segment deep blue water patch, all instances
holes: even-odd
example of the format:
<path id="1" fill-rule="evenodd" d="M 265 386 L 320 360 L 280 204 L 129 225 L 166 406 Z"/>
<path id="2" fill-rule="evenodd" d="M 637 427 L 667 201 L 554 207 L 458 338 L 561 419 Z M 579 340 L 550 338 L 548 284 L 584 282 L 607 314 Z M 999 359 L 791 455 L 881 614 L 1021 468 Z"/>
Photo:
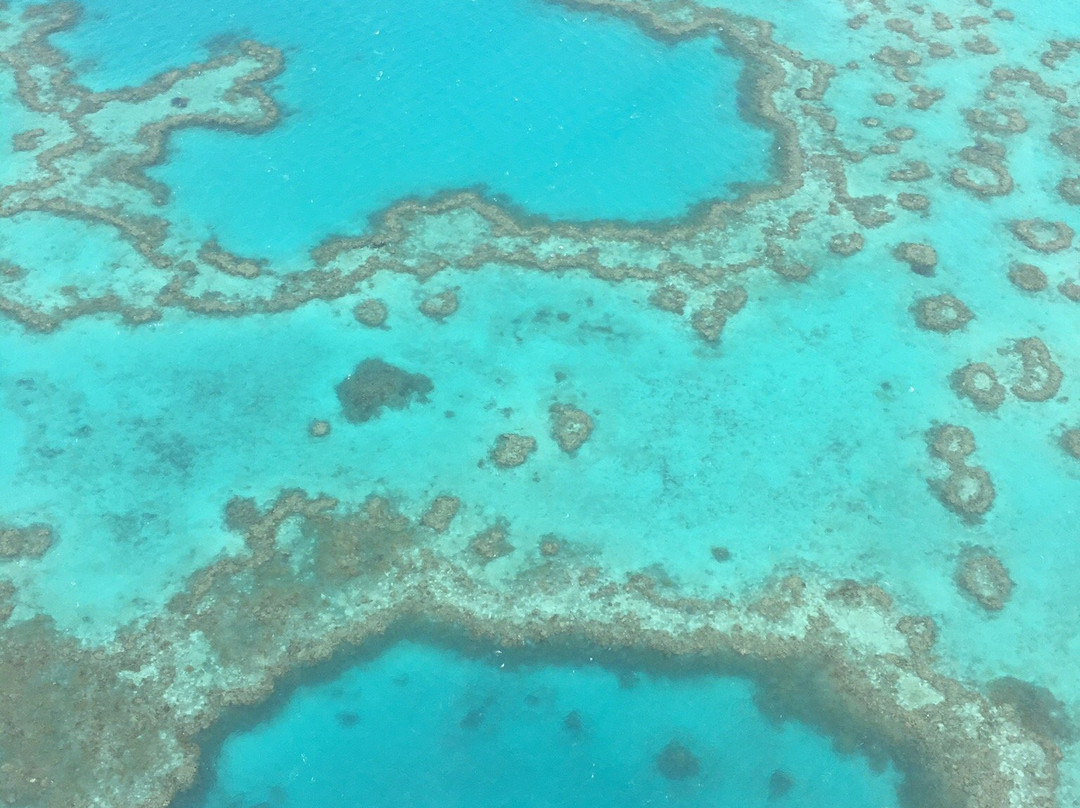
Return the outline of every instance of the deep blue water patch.
<path id="1" fill-rule="evenodd" d="M 186 130 L 175 135 L 168 163 L 152 173 L 174 189 L 174 214 L 216 234 L 228 249 L 275 258 L 295 254 L 333 231 L 362 232 L 371 214 L 404 197 L 478 185 L 531 213 L 572 220 L 611 218 L 641 221 L 681 216 L 697 201 L 735 196 L 733 184 L 768 181 L 772 170 L 772 134 L 738 117 L 736 84 L 744 64 L 726 52 L 717 38 L 704 37 L 671 46 L 651 37 L 630 22 L 597 13 L 586 14 L 540 0 L 402 0 L 392 3 L 346 0 L 302 5 L 251 0 L 129 3 L 124 0 L 87 0 L 83 24 L 53 40 L 72 56 L 83 80 L 95 90 L 142 82 L 162 70 L 201 59 L 248 36 L 285 50 L 287 69 L 270 88 L 288 114 L 276 130 L 255 137 L 203 130 Z"/>
<path id="2" fill-rule="evenodd" d="M 260 714 L 248 713 L 240 726 L 207 747 L 211 774 L 197 790 L 181 797 L 174 808 L 286 808 L 507 806 L 581 807 L 667 805 L 815 808 L 879 808 L 896 805 L 895 772 L 873 773 L 865 757 L 836 754 L 828 740 L 798 724 L 769 722 L 756 708 L 751 685 L 741 678 L 710 676 L 653 676 L 600 666 L 583 657 L 584 664 L 526 662 L 494 649 L 466 654 L 426 644 L 399 641 L 356 663 L 296 688 Z"/>

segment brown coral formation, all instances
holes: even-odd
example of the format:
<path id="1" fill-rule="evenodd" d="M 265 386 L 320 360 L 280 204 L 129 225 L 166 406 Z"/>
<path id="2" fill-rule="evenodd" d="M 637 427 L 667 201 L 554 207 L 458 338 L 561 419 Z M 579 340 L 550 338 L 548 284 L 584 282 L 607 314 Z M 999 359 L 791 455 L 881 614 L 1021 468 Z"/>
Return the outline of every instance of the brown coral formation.
<path id="1" fill-rule="evenodd" d="M 560 404 L 555 404 L 550 407 L 551 423 L 551 434 L 563 452 L 570 454 L 575 453 L 590 437 L 594 427 L 592 418 L 584 411 L 570 405 Z"/>
<path id="2" fill-rule="evenodd" d="M 959 155 L 962 160 L 974 168 L 962 166 L 954 168 L 949 176 L 949 181 L 954 185 L 970 192 L 980 198 L 988 198 L 1008 195 L 1014 189 L 1014 181 L 1005 162 L 1006 152 L 1004 147 L 999 143 L 979 139 L 975 145 L 961 150 Z M 971 175 L 974 170 L 977 176 Z"/>
<path id="3" fill-rule="evenodd" d="M 428 395 L 433 389 L 433 384 L 427 376 L 409 373 L 378 358 L 369 358 L 359 363 L 350 375 L 337 385 L 335 389 L 345 418 L 352 423 L 360 423 L 379 417 L 384 408 L 405 409 L 415 400 L 425 403 Z"/>
<path id="4" fill-rule="evenodd" d="M 921 329 L 944 333 L 948 333 L 965 327 L 975 317 L 971 310 L 959 299 L 948 294 L 920 298 L 913 304 L 912 311 L 917 324 Z"/>
<path id="5" fill-rule="evenodd" d="M 1058 292 L 1072 302 L 1080 302 L 1080 282 L 1071 279 L 1067 279 L 1059 284 L 1057 288 Z"/>
<path id="6" fill-rule="evenodd" d="M 982 467 L 968 465 L 968 459 L 974 452 L 976 447 L 973 434 L 966 428 L 953 425 L 943 425 L 931 429 L 927 434 L 927 447 L 930 455 L 946 463 L 949 473 L 944 479 L 928 481 L 932 492 L 945 506 L 968 522 L 978 521 L 992 506 L 996 496 L 996 492 L 988 472 Z"/>
<path id="7" fill-rule="evenodd" d="M 926 110 L 930 108 L 939 101 L 945 98 L 945 92 L 938 88 L 927 88 L 919 85 L 915 85 L 910 88 L 914 96 L 908 101 L 908 107 L 912 109 L 921 110 Z"/>
<path id="8" fill-rule="evenodd" d="M 199 248 L 197 255 L 200 260 L 226 274 L 248 279 L 254 278 L 259 276 L 266 263 L 264 260 L 255 260 L 243 258 L 222 248 L 216 239 L 211 239 Z"/>
<path id="9" fill-rule="evenodd" d="M 927 210 L 930 204 L 930 200 L 926 195 L 911 193 L 900 193 L 897 197 L 897 203 L 906 210 L 919 212 Z"/>
<path id="10" fill-rule="evenodd" d="M 29 558 L 39 558 L 45 554 L 53 544 L 54 536 L 52 527 L 46 524 L 37 523 L 22 527 L 0 527 L 0 559 Z"/>
<path id="11" fill-rule="evenodd" d="M 1011 229 L 1015 237 L 1029 248 L 1035 251 L 1045 253 L 1053 253 L 1067 249 L 1071 246 L 1074 235 L 1073 229 L 1063 222 L 1059 221 L 1050 222 L 1038 218 L 1014 221 L 1011 225 Z"/>
<path id="12" fill-rule="evenodd" d="M 837 234 L 831 237 L 829 243 L 829 250 L 834 254 L 846 257 L 856 254 L 862 250 L 865 245 L 865 238 L 861 233 L 855 232 L 844 234 Z"/>
<path id="13" fill-rule="evenodd" d="M 331 425 L 327 420 L 315 419 L 309 423 L 308 431 L 310 436 L 314 438 L 320 438 L 329 435 L 331 431 Z"/>
<path id="14" fill-rule="evenodd" d="M 967 364 L 950 374 L 950 386 L 959 397 L 969 399 L 980 411 L 995 411 L 1003 402 L 1006 395 L 1006 388 L 1000 383 L 993 367 L 986 363 L 977 362 Z"/>
<path id="15" fill-rule="evenodd" d="M 552 534 L 548 534 L 541 539 L 539 546 L 540 555 L 545 558 L 552 558 L 558 555 L 561 550 L 562 546 L 561 542 Z"/>
<path id="16" fill-rule="evenodd" d="M 509 530 L 505 523 L 500 522 L 476 535 L 470 543 L 470 548 L 474 554 L 480 558 L 484 564 L 510 554 L 516 549 L 508 540 Z"/>
<path id="17" fill-rule="evenodd" d="M 383 301 L 373 298 L 368 298 L 361 301 L 354 307 L 353 312 L 354 318 L 360 323 L 369 327 L 381 327 L 386 321 L 388 314 L 388 310 L 386 305 Z"/>
<path id="18" fill-rule="evenodd" d="M 1008 108 L 993 110 L 977 108 L 965 111 L 965 119 L 971 128 L 991 134 L 998 135 L 1019 134 L 1028 130 L 1029 123 L 1020 110 L 1015 108 Z"/>
<path id="19" fill-rule="evenodd" d="M 1080 161 L 1080 126 L 1068 126 L 1056 131 L 1051 134 L 1050 139 L 1053 144 L 1062 152 L 1067 156 Z"/>
<path id="20" fill-rule="evenodd" d="M 460 498 L 448 495 L 441 495 L 436 497 L 421 518 L 421 524 L 439 533 L 445 532 L 450 526 L 460 508 Z"/>
<path id="21" fill-rule="evenodd" d="M 537 448 L 536 439 L 530 436 L 511 433 L 505 433 L 498 436 L 494 445 L 489 454 L 492 461 L 500 468 L 512 468 L 522 465 Z"/>
<path id="22" fill-rule="evenodd" d="M 951 467 L 965 464 L 967 458 L 974 453 L 976 446 L 973 434 L 970 429 L 961 426 L 945 424 L 936 427 L 928 433 L 928 448 L 931 455 L 946 462 Z"/>
<path id="23" fill-rule="evenodd" d="M 835 587 L 789 575 L 738 601 L 667 595 L 640 575 L 624 581 L 598 568 L 579 568 L 565 555 L 539 560 L 506 591 L 486 580 L 469 560 L 446 557 L 424 542 L 424 534 L 380 500 L 371 500 L 354 514 L 332 499 L 289 491 L 261 511 L 250 504 L 230 509 L 243 514 L 245 552 L 200 569 L 157 619 L 124 628 L 116 642 L 96 648 L 63 636 L 43 617 L 1 628 L 0 678 L 9 697 L 0 701 L 0 790 L 13 803 L 55 808 L 92 804 L 164 806 L 196 776 L 199 732 L 214 725 L 228 707 L 265 702 L 281 679 L 337 652 L 424 622 L 489 643 L 510 660 L 515 648 L 562 653 L 641 655 L 641 667 L 694 665 L 711 674 L 750 677 L 771 709 L 818 727 L 843 746 L 872 742 L 912 781 L 933 784 L 926 808 L 957 804 L 972 808 L 1052 808 L 1060 749 L 1030 721 L 934 669 L 936 630 L 932 619 L 900 615 L 881 588 L 845 582 Z M 71 691 L 56 686 L 58 671 L 78 686 L 79 710 L 71 710 Z M 285 545 L 277 540 L 283 524 L 301 525 Z"/>
<path id="24" fill-rule="evenodd" d="M 700 772 L 700 761 L 685 745 L 673 739 L 656 755 L 655 764 L 657 769 L 664 778 L 671 780 L 686 780 L 696 777 Z"/>
<path id="25" fill-rule="evenodd" d="M 927 244 L 920 243 L 902 242 L 894 249 L 893 254 L 899 260 L 907 264 L 914 273 L 925 276 L 933 276 L 938 260 L 937 252 L 933 247 Z"/>
<path id="26" fill-rule="evenodd" d="M 456 292 L 452 290 L 446 290 L 421 301 L 420 310 L 423 315 L 431 319 L 442 320 L 452 315 L 458 310 L 459 304 Z"/>
<path id="27" fill-rule="evenodd" d="M 1080 177 L 1068 177 L 1061 179 L 1057 186 L 1057 190 L 1060 197 L 1069 204 L 1076 205 L 1080 205 Z"/>
<path id="28" fill-rule="evenodd" d="M 1059 444 L 1064 451 L 1073 458 L 1080 460 L 1080 428 L 1072 428 L 1063 431 L 1059 439 Z"/>
<path id="29" fill-rule="evenodd" d="M 46 129 L 38 128 L 15 133 L 12 137 L 12 149 L 17 152 L 24 151 L 32 151 L 38 148 L 39 141 L 47 134 Z"/>
<path id="30" fill-rule="evenodd" d="M 14 610 L 14 602 L 16 591 L 13 583 L 8 580 L 0 580 L 0 624 L 3 624 L 10 616 Z"/>
<path id="31" fill-rule="evenodd" d="M 893 182 L 916 182 L 931 178 L 934 173 L 924 161 L 908 161 L 902 169 L 895 169 L 889 173 L 888 179 Z"/>
<path id="32" fill-rule="evenodd" d="M 1029 292 L 1037 292 L 1044 291 L 1048 285 L 1048 281 L 1044 272 L 1037 266 L 1025 263 L 1016 263 L 1009 269 L 1008 278 L 1011 283 L 1019 289 Z"/>
<path id="33" fill-rule="evenodd" d="M 650 304 L 658 309 L 680 315 L 684 313 L 685 308 L 688 298 L 686 292 L 672 285 L 668 284 L 656 288 L 649 297 Z"/>
<path id="34" fill-rule="evenodd" d="M 715 305 L 696 309 L 691 316 L 691 326 L 706 342 L 716 343 L 720 337 L 727 320 L 727 314 Z"/>
<path id="35" fill-rule="evenodd" d="M 945 479 L 934 484 L 933 488 L 940 501 L 950 509 L 968 521 L 974 521 L 990 510 L 996 497 L 996 491 L 988 472 L 982 467 L 964 467 L 953 469 Z"/>
<path id="36" fill-rule="evenodd" d="M 1030 337 L 1015 341 L 1012 346 L 998 350 L 1002 355 L 1015 355 L 1020 359 L 1021 370 L 1019 378 L 1009 389 L 1019 399 L 1030 402 L 1045 402 L 1057 395 L 1064 377 L 1062 370 L 1054 360 L 1044 342 L 1039 337 Z"/>
<path id="37" fill-rule="evenodd" d="M 980 34 L 975 37 L 962 43 L 966 49 L 973 53 L 988 55 L 992 55 L 998 53 L 999 49 L 989 38 L 982 34 Z"/>
<path id="38" fill-rule="evenodd" d="M 1011 597 L 1014 584 L 1006 568 L 998 556 L 989 550 L 979 547 L 968 547 L 960 554 L 955 575 L 956 584 L 963 594 L 988 611 L 1000 611 Z"/>

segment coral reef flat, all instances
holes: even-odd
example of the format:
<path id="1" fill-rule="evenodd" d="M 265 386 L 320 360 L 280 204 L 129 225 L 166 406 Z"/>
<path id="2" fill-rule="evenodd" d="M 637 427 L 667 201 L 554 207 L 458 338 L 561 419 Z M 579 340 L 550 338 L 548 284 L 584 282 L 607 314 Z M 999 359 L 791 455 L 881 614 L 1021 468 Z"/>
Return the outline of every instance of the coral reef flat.
<path id="1" fill-rule="evenodd" d="M 193 4 L 0 1 L 0 737 L 0 806 L 146 808 L 655 804 L 882 808 L 1074 808 L 1080 804 L 1080 327 L 1080 6 L 1072 2 L 756 0 L 519 0 Z"/>

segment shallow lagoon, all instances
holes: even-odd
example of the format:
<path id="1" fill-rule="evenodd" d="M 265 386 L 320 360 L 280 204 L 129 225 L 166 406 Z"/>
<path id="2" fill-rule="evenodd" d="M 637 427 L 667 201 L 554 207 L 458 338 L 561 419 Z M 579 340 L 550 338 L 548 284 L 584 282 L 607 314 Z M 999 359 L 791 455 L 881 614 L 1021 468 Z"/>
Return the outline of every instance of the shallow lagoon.
<path id="1" fill-rule="evenodd" d="M 223 741 L 213 778 L 199 792 L 179 801 L 176 808 L 230 808 L 234 805 L 301 808 L 345 806 L 514 806 L 574 808 L 602 804 L 614 806 L 700 806 L 882 808 L 895 804 L 895 775 L 890 768 L 876 774 L 862 755 L 839 755 L 824 738 L 799 725 L 766 720 L 753 702 L 753 689 L 740 679 L 706 677 L 670 678 L 602 668 L 585 660 L 577 665 L 525 662 L 499 650 L 465 656 L 455 651 L 402 641 L 318 684 L 300 687 L 266 719 Z M 657 759 L 672 742 L 690 755 L 668 756 L 664 775 Z"/>
<path id="2" fill-rule="evenodd" d="M 772 136 L 740 118 L 735 85 L 743 65 L 710 36 L 671 46 L 647 36 L 633 23 L 529 0 L 410 0 L 389 4 L 336 1 L 303 7 L 255 2 L 170 4 L 90 1 L 85 25 L 54 39 L 79 63 L 90 62 L 85 78 L 94 87 L 137 83 L 162 70 L 205 57 L 205 44 L 250 37 L 286 50 L 287 71 L 275 81 L 274 96 L 287 110 L 283 125 L 255 139 L 202 130 L 184 132 L 173 139 L 168 162 L 152 173 L 173 188 L 173 212 L 200 233 L 213 232 L 229 250 L 275 259 L 295 257 L 332 232 L 363 232 L 370 216 L 403 197 L 478 186 L 529 213 L 564 219 L 618 218 L 638 221 L 680 216 L 701 199 L 734 197 L 733 183 L 759 183 L 771 177 Z"/>

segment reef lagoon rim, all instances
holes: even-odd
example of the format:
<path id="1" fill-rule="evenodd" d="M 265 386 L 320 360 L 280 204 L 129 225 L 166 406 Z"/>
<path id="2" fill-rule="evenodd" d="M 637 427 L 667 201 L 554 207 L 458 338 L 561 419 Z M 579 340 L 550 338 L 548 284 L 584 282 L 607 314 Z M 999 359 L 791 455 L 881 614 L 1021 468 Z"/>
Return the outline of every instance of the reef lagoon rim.
<path id="1" fill-rule="evenodd" d="M 877 750 L 873 761 L 859 749 L 840 754 L 827 739 L 775 712 L 782 706 L 760 699 L 748 679 L 709 675 L 707 659 L 688 664 L 640 653 L 616 654 L 584 644 L 546 643 L 526 649 L 473 641 L 442 626 L 401 626 L 353 651 L 284 678 L 268 701 L 257 707 L 231 711 L 199 741 L 205 759 L 198 783 L 175 800 L 172 808 L 219 808 L 241 804 L 305 808 L 427 806 L 486 804 L 580 808 L 597 805 L 638 806 L 664 801 L 686 806 L 733 805 L 761 808 L 779 799 L 789 808 L 877 808 L 896 804 L 896 776 Z"/>
<path id="2" fill-rule="evenodd" d="M 899 796 L 913 806 L 982 808 L 1053 807 L 1060 749 L 1022 699 L 991 700 L 933 669 L 936 628 L 932 620 L 901 615 L 882 588 L 845 581 L 827 585 L 792 576 L 778 578 L 743 600 L 685 597 L 645 572 L 614 580 L 570 545 L 556 552 L 520 553 L 515 573 L 495 585 L 485 571 L 489 562 L 514 550 L 499 524 L 472 537 L 456 535 L 438 515 L 447 511 L 435 501 L 423 519 L 413 522 L 379 497 L 346 511 L 335 500 L 290 490 L 263 509 L 247 498 L 229 501 L 226 524 L 243 534 L 246 550 L 196 572 L 160 616 L 123 630 L 107 646 L 87 646 L 59 633 L 46 617 L 7 626 L 0 672 L 13 689 L 0 714 L 0 738 L 18 738 L 0 765 L 0 795 L 11 804 L 63 808 L 71 805 L 164 806 L 197 780 L 200 732 L 213 727 L 227 707 L 263 703 L 291 673 L 413 624 L 435 625 L 443 635 L 464 636 L 493 648 L 554 648 L 557 656 L 647 660 L 643 668 L 750 677 L 776 712 L 816 727 L 846 747 L 890 758 L 906 780 Z"/>
<path id="3" fill-rule="evenodd" d="M 804 144 L 789 114 L 823 95 L 833 69 L 772 42 L 768 25 L 722 11 L 695 7 L 693 15 L 672 20 L 649 8 L 597 3 L 587 24 L 615 25 L 625 35 L 668 53 L 704 45 L 715 62 L 715 39 L 734 55 L 729 101 L 692 106 L 712 121 L 721 108 L 757 157 L 738 161 L 763 167 L 749 182 L 738 181 L 736 199 L 704 195 L 683 217 L 636 224 L 615 218 L 563 223 L 472 191 L 447 191 L 401 200 L 339 236 L 323 231 L 310 255 L 271 261 L 259 253 L 245 255 L 218 241 L 218 230 L 197 226 L 172 203 L 173 187 L 150 174 L 163 167 L 176 137 L 201 134 L 253 154 L 286 123 L 271 81 L 281 76 L 290 55 L 254 40 L 230 41 L 211 59 L 161 73 L 137 87 L 92 92 L 77 82 L 67 56 L 50 41 L 58 34 L 78 29 L 78 7 L 64 4 L 26 7 L 5 32 L 3 57 L 15 76 L 11 91 L 23 111 L 13 122 L 12 175 L 20 180 L 0 191 L 0 230 L 5 231 L 4 274 L 11 279 L 0 302 L 0 311 L 34 331 L 51 331 L 70 318 L 114 312 L 130 325 L 151 323 L 172 307 L 215 316 L 288 310 L 315 299 L 336 299 L 353 291 L 378 270 L 427 276 L 450 265 L 475 268 L 499 261 L 548 270 L 580 268 L 606 279 L 636 278 L 658 284 L 683 276 L 693 285 L 710 284 L 781 255 L 780 240 L 806 215 L 771 209 L 807 184 Z M 223 216 L 287 227 L 281 217 L 246 215 L 245 203 L 275 197 L 249 193 L 241 182 L 211 184 L 208 211 L 227 201 Z M 52 252 L 47 270 L 32 246 L 43 242 L 41 214 L 85 226 L 74 250 Z M 862 207 L 836 184 L 835 172 L 829 168 L 806 194 L 831 199 L 834 190 L 858 219 Z M 700 313 L 702 333 L 718 333 L 724 318 L 740 306 L 713 304 Z M 117 271 L 89 276 L 80 255 L 92 248 Z M 805 277 L 806 265 L 796 260 L 779 270 L 786 276 Z M 694 163 L 682 151 L 663 148 L 662 154 L 679 154 L 681 172 Z M 688 262 L 712 255 L 707 266 L 693 272 Z M 204 163 L 193 173 L 206 191 Z M 643 198 L 656 199 L 659 186 L 653 183 Z M 51 74 L 46 93 L 36 73 Z M 777 215 L 792 222 L 786 230 L 776 225 Z M 640 164 L 623 177 L 641 177 Z M 721 141 L 697 137 L 711 149 Z M 221 171 L 244 162 L 240 155 Z M 718 164 L 732 166 L 731 153 Z"/>
<path id="4" fill-rule="evenodd" d="M 333 232 L 364 232 L 368 218 L 403 198 L 424 197 L 449 189 L 483 187 L 485 197 L 522 213 L 573 221 L 606 219 L 639 222 L 680 218 L 702 201 L 738 197 L 740 189 L 773 181 L 773 133 L 741 115 L 740 75 L 751 68 L 744 55 L 728 49 L 721 32 L 707 29 L 661 41 L 652 30 L 598 9 L 586 12 L 542 0 L 409 0 L 394 4 L 331 2 L 297 11 L 286 4 L 198 2 L 179 10 L 165 1 L 133 5 L 113 0 L 86 0 L 81 23 L 52 38 L 78 68 L 80 78 L 98 90 L 141 84 L 166 69 L 205 59 L 205 41 L 220 55 L 245 38 L 282 50 L 285 68 L 266 89 L 284 114 L 276 126 L 253 141 L 223 132 L 190 129 L 172 138 L 166 160 L 149 174 L 170 189 L 169 217 L 239 253 L 274 260 L 295 256 Z M 248 216 L 251 199 L 260 199 L 261 217 Z"/>

